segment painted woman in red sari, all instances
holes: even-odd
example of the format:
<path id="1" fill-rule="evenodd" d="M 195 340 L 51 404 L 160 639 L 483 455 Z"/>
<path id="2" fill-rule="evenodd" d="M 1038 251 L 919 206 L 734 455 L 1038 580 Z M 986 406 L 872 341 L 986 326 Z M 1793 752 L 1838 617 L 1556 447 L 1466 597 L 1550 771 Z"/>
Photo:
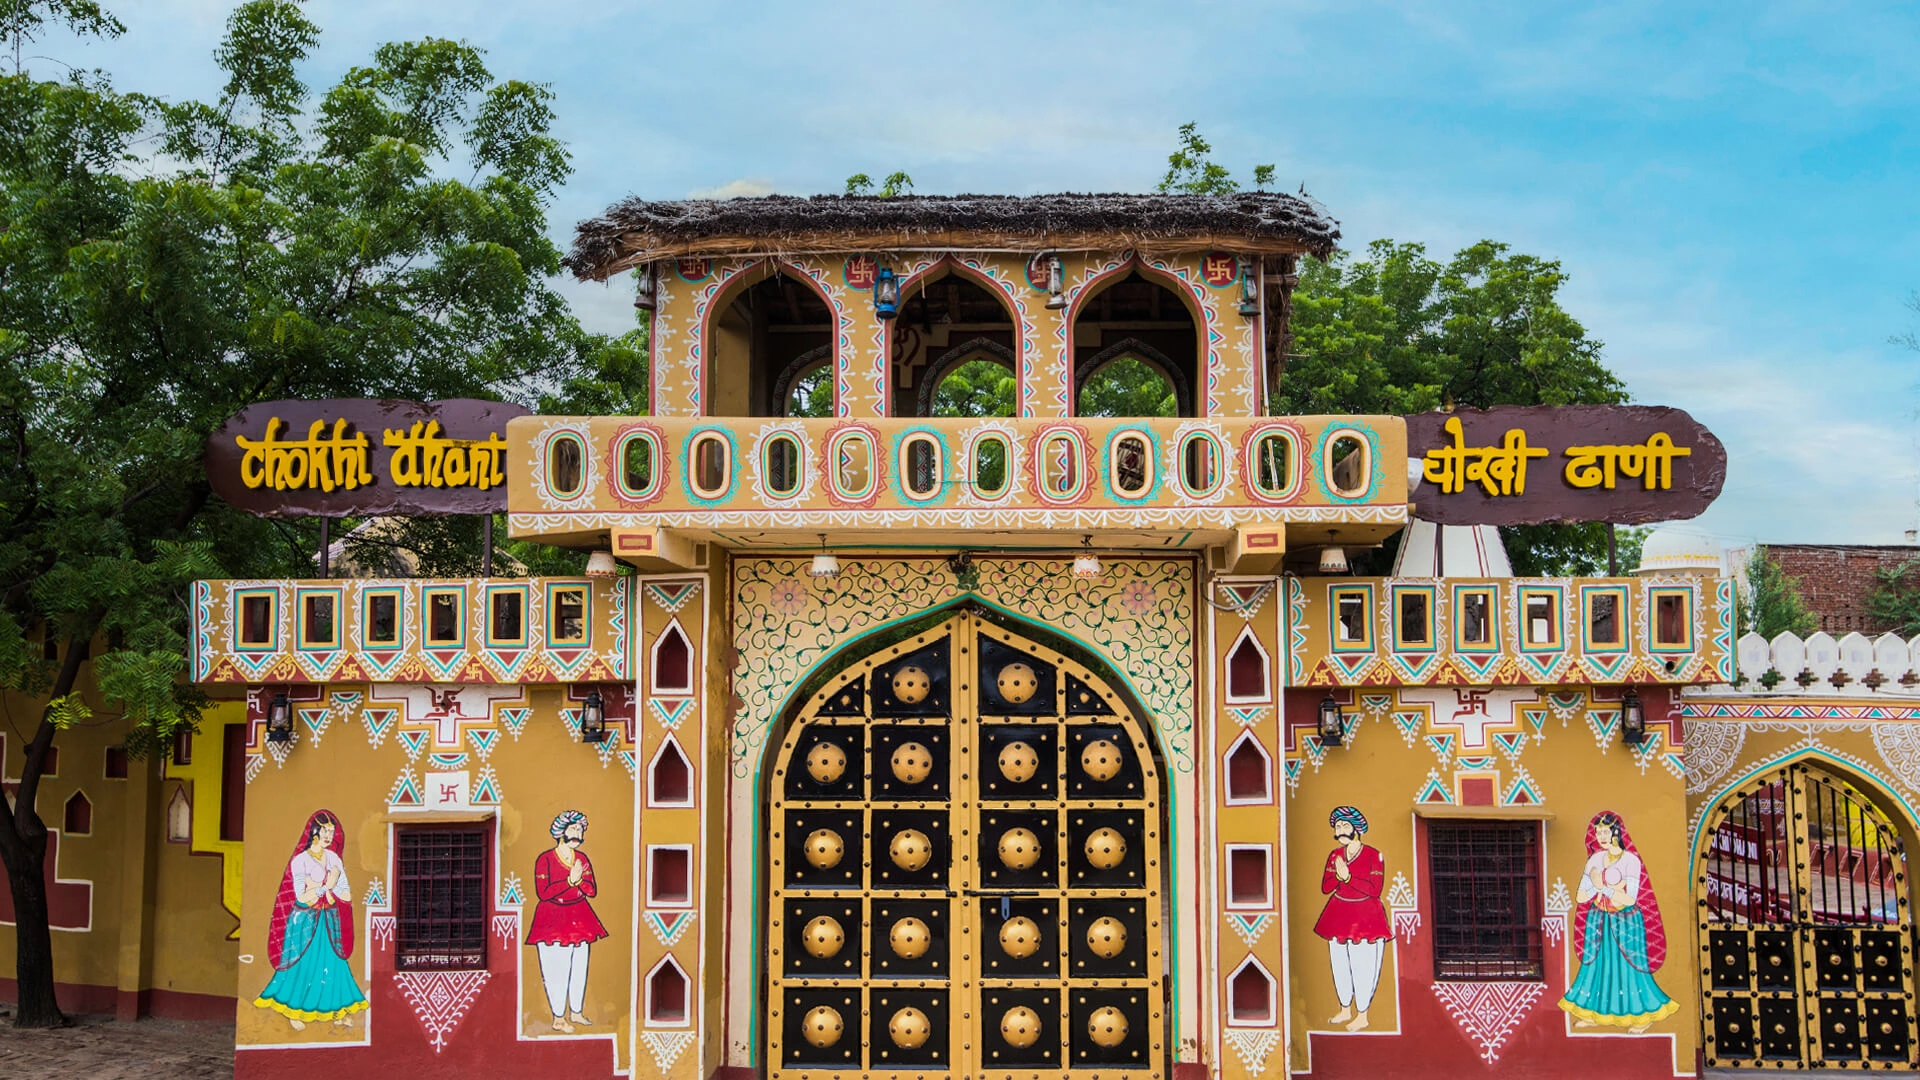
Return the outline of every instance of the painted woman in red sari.
<path id="1" fill-rule="evenodd" d="M 311 814 L 283 877 L 270 920 L 267 954 L 276 971 L 253 1004 L 271 1009 L 285 1016 L 296 1031 L 311 1023 L 331 1021 L 342 1027 L 350 1026 L 352 1015 L 369 1007 L 347 963 L 353 948 L 353 923 L 350 909 L 351 893 L 343 865 L 344 838 L 336 816 L 325 809 Z"/>
<path id="2" fill-rule="evenodd" d="M 556 816 L 549 829 L 556 846 L 536 857 L 534 890 L 538 901 L 526 941 L 536 947 L 543 984 L 553 1018 L 552 1029 L 573 1034 L 576 1025 L 592 1025 L 583 1013 L 590 944 L 609 935 L 588 902 L 598 891 L 589 857 L 580 851 L 587 825 L 585 814 L 569 809 Z"/>

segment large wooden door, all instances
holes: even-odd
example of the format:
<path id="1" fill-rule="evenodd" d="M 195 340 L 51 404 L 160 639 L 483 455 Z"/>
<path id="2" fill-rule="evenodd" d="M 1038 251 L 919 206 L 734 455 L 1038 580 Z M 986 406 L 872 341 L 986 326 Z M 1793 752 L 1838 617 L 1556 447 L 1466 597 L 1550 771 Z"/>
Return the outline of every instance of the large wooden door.
<path id="1" fill-rule="evenodd" d="M 806 701 L 779 744 L 771 782 L 766 850 L 768 970 L 765 1026 L 769 1076 L 784 1080 L 841 1080 L 900 1071 L 1001 1080 L 1058 1080 L 1097 1073 L 1159 1080 L 1166 1071 L 1161 780 L 1145 730 L 1100 674 L 977 613 L 966 613 L 878 651 L 829 680 Z"/>
<path id="2" fill-rule="evenodd" d="M 1756 780 L 1716 809 L 1705 857 L 1701 931 L 1707 1065 L 1802 1068 L 1857 1067 L 1913 1070 L 1916 1052 L 1912 927 L 1902 844 L 1886 815 L 1847 783 L 1806 764 L 1794 765 Z"/>

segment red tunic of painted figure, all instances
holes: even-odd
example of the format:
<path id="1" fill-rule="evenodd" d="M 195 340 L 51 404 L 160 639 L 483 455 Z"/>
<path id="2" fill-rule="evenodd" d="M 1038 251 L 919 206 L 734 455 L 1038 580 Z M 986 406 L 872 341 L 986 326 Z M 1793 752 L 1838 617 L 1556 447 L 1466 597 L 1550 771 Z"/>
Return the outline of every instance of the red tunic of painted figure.
<path id="1" fill-rule="evenodd" d="M 1349 864 L 1349 878 L 1345 883 L 1339 880 L 1334 867 L 1335 859 L 1343 854 L 1345 847 L 1337 847 L 1329 854 L 1323 871 L 1322 892 L 1331 894 L 1313 930 L 1322 939 L 1345 942 L 1389 940 L 1391 936 L 1383 906 L 1379 899 L 1383 891 L 1384 859 L 1377 850 L 1369 846 L 1362 846 L 1360 852 Z"/>
<path id="2" fill-rule="evenodd" d="M 588 943 L 607 937 L 608 933 L 587 902 L 597 891 L 593 870 L 585 854 L 575 851 L 574 858 L 586 866 L 579 885 L 568 884 L 569 870 L 552 850 L 546 850 L 537 857 L 535 865 L 535 891 L 538 901 L 527 938 L 529 944 L 574 945 Z"/>

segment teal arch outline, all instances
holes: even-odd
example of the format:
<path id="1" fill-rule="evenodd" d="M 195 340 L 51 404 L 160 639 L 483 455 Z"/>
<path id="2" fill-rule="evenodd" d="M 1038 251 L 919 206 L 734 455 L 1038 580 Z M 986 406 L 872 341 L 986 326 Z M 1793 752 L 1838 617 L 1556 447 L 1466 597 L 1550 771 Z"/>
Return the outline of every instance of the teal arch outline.
<path id="1" fill-rule="evenodd" d="M 1166 797 L 1161 809 L 1168 885 L 1162 911 L 1162 922 L 1169 923 L 1167 980 L 1168 1022 L 1171 1031 L 1178 1033 L 1181 1012 L 1179 935 L 1170 928 L 1171 913 L 1177 911 L 1176 900 L 1183 896 L 1177 871 L 1179 847 L 1172 803 L 1174 786 L 1170 749 L 1130 676 L 1119 670 L 1087 642 L 1043 622 L 1015 613 L 977 594 L 968 591 L 952 599 L 872 627 L 842 643 L 814 666 L 815 671 L 846 657 L 836 674 L 865 655 L 864 642 L 893 628 L 918 620 L 933 622 L 936 615 L 957 614 L 969 604 L 993 611 L 998 617 L 1039 630 L 1035 640 L 1053 647 L 1046 638 L 1063 640 L 1094 659 L 1105 676 L 1128 695 L 1137 722 L 1152 736 L 1166 783 Z M 795 683 L 772 711 L 768 737 L 763 740 L 750 777 L 754 795 L 750 836 L 766 836 L 764 772 L 766 755 L 780 742 L 772 734 L 775 725 L 784 725 L 802 680 Z M 763 937 L 765 918 L 756 916 L 749 944 L 756 995 L 764 985 L 766 958 Z M 762 1008 L 755 1008 L 750 1015 L 748 1043 L 752 1067 L 763 1066 Z M 751 903 L 762 904 L 765 892 L 763 859 L 755 858 L 751 880 Z M 1177 1047 L 1169 1046 L 1165 1050 L 1177 1059 Z"/>
<path id="2" fill-rule="evenodd" d="M 1920 814 L 1890 779 L 1868 765 L 1842 756 L 1823 747 L 1804 747 L 1784 757 L 1769 760 L 1755 765 L 1722 787 L 1706 800 L 1701 813 L 1694 825 L 1689 850 L 1689 878 L 1695 877 L 1699 865 L 1700 847 L 1709 815 L 1732 793 L 1759 776 L 1810 759 L 1817 759 L 1830 763 L 1844 773 L 1854 773 L 1866 777 L 1879 789 L 1877 793 L 1897 803 L 1906 815 L 1908 826 L 1920 832 Z"/>

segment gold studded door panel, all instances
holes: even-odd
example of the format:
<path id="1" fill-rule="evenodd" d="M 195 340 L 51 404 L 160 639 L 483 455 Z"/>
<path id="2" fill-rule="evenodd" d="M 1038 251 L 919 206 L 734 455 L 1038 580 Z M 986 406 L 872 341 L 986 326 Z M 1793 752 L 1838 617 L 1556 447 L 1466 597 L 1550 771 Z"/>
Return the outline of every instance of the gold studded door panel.
<path id="1" fill-rule="evenodd" d="M 767 1038 L 770 1074 L 792 1079 L 917 1074 L 975 1077 L 1060 1077 L 1108 1072 L 1157 1080 L 1165 1071 L 1160 780 L 1146 736 L 1109 686 L 1088 669 L 977 616 L 963 615 L 857 662 L 812 696 L 781 742 L 770 794 Z"/>
<path id="2" fill-rule="evenodd" d="M 1799 763 L 1755 781 L 1716 810 L 1706 854 L 1701 934 L 1706 1064 L 1717 1067 L 1912 1069 L 1916 1054 L 1912 930 L 1902 845 L 1886 815 L 1846 782 Z"/>

